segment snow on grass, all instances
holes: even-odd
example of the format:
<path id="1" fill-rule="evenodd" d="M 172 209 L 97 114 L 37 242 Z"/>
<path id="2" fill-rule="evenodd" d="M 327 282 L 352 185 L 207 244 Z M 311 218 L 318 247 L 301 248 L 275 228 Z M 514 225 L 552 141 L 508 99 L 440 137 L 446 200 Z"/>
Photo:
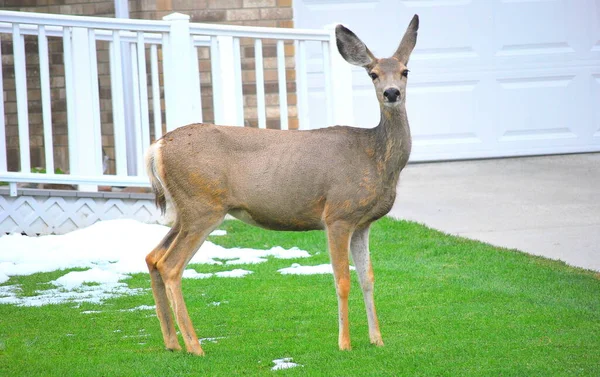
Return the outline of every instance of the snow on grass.
<path id="1" fill-rule="evenodd" d="M 62 287 L 67 290 L 71 290 L 77 287 L 81 286 L 85 283 L 109 284 L 117 284 L 120 280 L 128 278 L 129 276 L 111 271 L 105 270 L 95 266 L 94 268 L 84 271 L 72 271 L 53 281 L 50 282 L 56 286 Z"/>
<path id="2" fill-rule="evenodd" d="M 185 278 L 202 279 L 209 278 L 214 276 L 219 277 L 231 277 L 235 278 L 242 277 L 248 274 L 252 274 L 252 271 L 244 270 L 240 269 L 236 269 L 229 271 L 225 271 L 213 273 L 199 273 L 193 269 L 184 270 L 183 277 Z"/>
<path id="3" fill-rule="evenodd" d="M 274 371 L 279 370 L 288 369 L 300 366 L 302 366 L 302 365 L 292 362 L 293 358 L 283 358 L 281 359 L 277 359 L 272 361 L 276 365 L 270 369 Z"/>
<path id="4" fill-rule="evenodd" d="M 268 257 L 274 257 L 280 259 L 286 259 L 305 258 L 310 257 L 309 253 L 296 247 L 289 249 L 285 249 L 279 246 L 266 250 L 260 250 L 248 248 L 233 248 L 229 249 L 207 242 L 205 242 L 197 254 L 193 258 L 190 263 L 209 264 L 224 264 L 216 259 L 221 259 L 226 260 L 225 264 L 229 265 L 248 264 L 256 264 L 266 262 Z M 205 247 L 206 243 L 210 245 Z"/>
<path id="5" fill-rule="evenodd" d="M 146 310 L 155 310 L 156 308 L 156 306 L 155 305 L 149 306 L 151 305 L 140 305 L 140 306 L 129 309 L 122 309 L 118 311 L 123 312 L 132 312 Z"/>
<path id="6" fill-rule="evenodd" d="M 50 282 L 57 288 L 37 291 L 37 296 L 21 297 L 19 285 L 0 286 L 0 304 L 11 304 L 23 306 L 37 306 L 62 303 L 67 301 L 100 303 L 107 299 L 118 296 L 139 294 L 143 289 L 131 289 L 121 280 L 129 278 L 131 273 L 147 273 L 145 257 L 162 239 L 168 231 L 168 227 L 156 224 L 146 224 L 133 220 L 122 219 L 98 222 L 92 226 L 63 235 L 54 235 L 35 237 L 13 234 L 0 237 L 0 284 L 6 283 L 13 276 L 75 268 L 89 268 L 84 271 L 72 271 Z M 225 260 L 227 265 L 261 263 L 272 257 L 285 259 L 311 257 L 307 252 L 296 248 L 288 250 L 278 247 L 267 250 L 240 248 L 228 249 L 206 241 L 190 262 L 200 264 L 225 264 L 219 260 Z M 245 270 L 236 269 L 203 275 L 193 270 L 187 270 L 183 273 L 185 278 L 231 277 L 242 277 L 253 272 Z M 213 235 L 226 235 L 224 231 L 214 231 Z"/>
<path id="7" fill-rule="evenodd" d="M 324 264 L 312 266 L 303 266 L 295 262 L 294 264 L 287 268 L 279 269 L 278 272 L 285 275 L 289 274 L 296 275 L 302 275 L 325 274 L 332 274 L 333 270 L 331 264 Z M 355 270 L 356 267 L 350 266 L 350 270 Z"/>
<path id="8" fill-rule="evenodd" d="M 183 273 L 183 278 L 202 279 L 209 278 L 213 276 L 213 273 L 199 273 L 193 269 L 185 269 Z"/>
<path id="9" fill-rule="evenodd" d="M 208 342 L 217 343 L 219 342 L 216 342 L 220 339 L 224 339 L 227 337 L 208 337 L 206 338 L 199 338 L 199 342 L 200 344 Z"/>
<path id="10" fill-rule="evenodd" d="M 78 286 L 74 290 L 56 289 L 40 290 L 36 296 L 27 296 L 23 297 L 19 296 L 20 290 L 20 286 L 10 286 L 0 287 L 0 304 L 11 304 L 21 306 L 40 306 L 52 304 L 59 304 L 67 302 L 72 302 L 79 303 L 86 302 L 99 304 L 110 298 L 127 295 L 134 295 L 139 294 L 144 290 L 140 289 L 129 289 L 125 283 L 119 283 L 115 284 L 105 284 L 94 286 Z"/>
<path id="11" fill-rule="evenodd" d="M 214 276 L 221 277 L 240 278 L 252 273 L 252 271 L 245 270 L 241 269 L 233 269 L 235 270 L 228 271 L 216 272 Z"/>

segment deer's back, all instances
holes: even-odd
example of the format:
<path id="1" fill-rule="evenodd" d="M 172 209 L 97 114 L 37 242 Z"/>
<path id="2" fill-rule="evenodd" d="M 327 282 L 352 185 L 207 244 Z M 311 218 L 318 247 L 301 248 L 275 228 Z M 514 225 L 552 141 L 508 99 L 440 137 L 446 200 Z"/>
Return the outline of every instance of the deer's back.
<path id="1" fill-rule="evenodd" d="M 311 131 L 286 131 L 217 126 L 204 124 L 194 124 L 179 128 L 165 135 L 162 140 L 161 155 L 167 187 L 174 201 L 182 203 L 176 207 L 188 206 L 190 202 L 227 212 L 245 221 L 268 228 L 296 230 L 322 229 L 327 216 L 353 217 L 353 221 L 360 223 L 371 217 L 380 217 L 390 210 L 395 194 L 395 182 L 391 188 L 378 169 L 370 130 L 345 127 L 335 127 Z"/>

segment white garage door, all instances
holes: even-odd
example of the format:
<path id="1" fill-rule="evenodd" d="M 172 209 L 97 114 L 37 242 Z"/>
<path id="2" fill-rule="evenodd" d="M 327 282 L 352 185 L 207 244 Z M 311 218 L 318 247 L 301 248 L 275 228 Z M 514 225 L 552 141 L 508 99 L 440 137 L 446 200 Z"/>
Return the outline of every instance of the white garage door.
<path id="1" fill-rule="evenodd" d="M 366 0 L 362 1 L 328 0 L 294 0 L 295 26 L 301 28 L 320 28 L 329 23 L 345 23 L 369 46 L 376 56 L 387 57 L 393 53 L 413 14 L 418 13 L 421 21 L 417 46 L 411 58 L 407 106 L 414 142 L 412 160 L 416 161 L 596 151 L 600 151 L 600 0 Z M 379 122 L 379 112 L 372 85 L 364 70 L 356 68 L 354 72 L 354 113 L 356 126 L 373 127 Z M 322 73 L 318 64 L 309 64 L 310 118 L 314 127 L 325 127 L 325 115 Z M 309 57 L 316 61 L 321 58 L 319 49 L 309 50 Z"/>

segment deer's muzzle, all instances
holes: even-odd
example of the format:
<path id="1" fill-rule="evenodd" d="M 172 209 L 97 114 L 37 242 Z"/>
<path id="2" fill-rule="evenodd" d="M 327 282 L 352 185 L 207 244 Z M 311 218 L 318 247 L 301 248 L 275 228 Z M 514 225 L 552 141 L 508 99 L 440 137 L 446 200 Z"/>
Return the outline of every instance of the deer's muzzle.
<path id="1" fill-rule="evenodd" d="M 398 101 L 400 98 L 400 93 L 399 89 L 392 87 L 385 89 L 385 90 L 383 94 L 385 100 L 388 102 L 392 103 Z"/>

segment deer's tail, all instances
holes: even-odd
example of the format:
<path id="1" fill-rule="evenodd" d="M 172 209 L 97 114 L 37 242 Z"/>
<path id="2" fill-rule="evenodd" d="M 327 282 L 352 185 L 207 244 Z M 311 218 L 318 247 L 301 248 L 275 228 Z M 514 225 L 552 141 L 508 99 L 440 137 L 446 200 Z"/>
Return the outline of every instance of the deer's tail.
<path id="1" fill-rule="evenodd" d="M 151 145 L 148 149 L 145 155 L 145 160 L 147 172 L 151 185 L 152 190 L 155 195 L 155 204 L 161 210 L 161 214 L 164 215 L 167 209 L 167 198 L 168 192 L 164 184 L 160 174 L 162 161 L 161 160 L 160 150 L 163 142 L 160 140 Z"/>

